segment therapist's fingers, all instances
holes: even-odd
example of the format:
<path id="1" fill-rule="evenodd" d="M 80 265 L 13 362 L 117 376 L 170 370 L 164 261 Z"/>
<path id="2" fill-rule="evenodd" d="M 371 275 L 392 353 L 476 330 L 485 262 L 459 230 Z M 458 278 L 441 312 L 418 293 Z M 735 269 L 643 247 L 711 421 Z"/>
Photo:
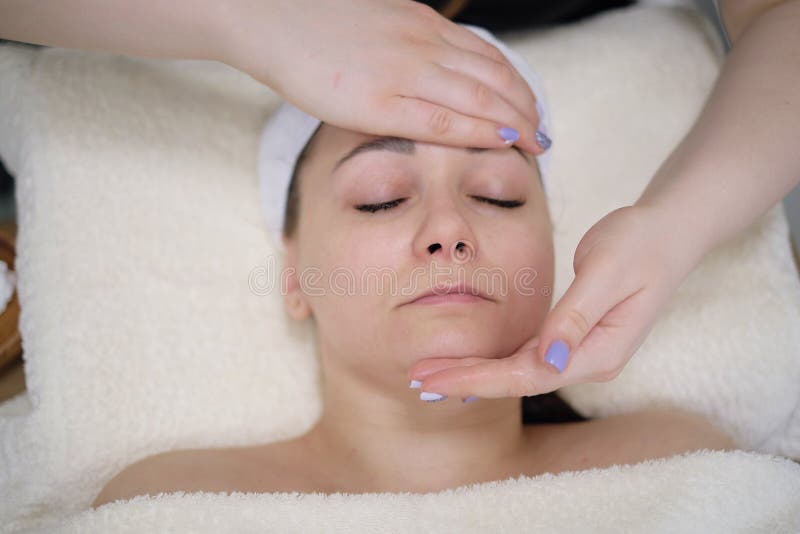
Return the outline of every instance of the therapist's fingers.
<path id="1" fill-rule="evenodd" d="M 537 98 L 532 89 L 506 56 L 494 45 L 479 37 L 473 32 L 453 23 L 454 29 L 443 33 L 444 39 L 459 49 L 460 54 L 453 54 L 449 51 L 442 51 L 437 60 L 443 66 L 449 65 L 457 70 L 482 81 L 493 87 L 499 94 L 513 105 L 533 124 L 538 126 L 539 116 L 536 104 Z"/>
<path id="2" fill-rule="evenodd" d="M 603 324 L 594 335 L 602 336 L 604 331 L 619 327 L 616 351 L 603 350 L 591 354 L 592 359 L 597 361 L 599 372 L 605 376 L 619 371 L 628 359 L 619 349 L 626 349 L 628 333 L 636 332 L 633 322 L 640 323 L 639 317 L 621 317 L 631 306 L 626 301 L 641 303 L 640 312 L 647 316 L 646 302 L 635 296 L 650 286 L 657 286 L 659 279 L 664 286 L 663 268 L 657 269 L 651 264 L 659 264 L 658 257 L 640 252 L 650 245 L 648 234 L 648 220 L 642 217 L 636 208 L 624 207 L 610 212 L 588 230 L 576 247 L 573 263 L 575 277 L 564 294 L 546 316 L 540 330 L 541 344 L 538 348 L 538 357 L 548 363 L 552 372 L 562 372 L 572 364 L 574 353 L 603 318 Z M 625 318 L 632 322 L 618 325 L 613 321 Z M 656 295 L 652 289 L 647 295 Z"/>
<path id="3" fill-rule="evenodd" d="M 548 393 L 569 385 L 592 382 L 606 382 L 616 378 L 635 350 L 642 342 L 655 318 L 655 308 L 648 305 L 646 296 L 641 293 L 618 304 L 595 326 L 574 351 L 568 367 L 561 373 L 556 373 L 537 354 L 538 345 L 526 344 L 512 355 L 501 359 L 485 359 L 479 364 L 445 367 L 425 375 L 420 381 L 420 391 L 432 392 L 447 396 L 475 396 L 483 398 L 521 397 Z"/>
<path id="4" fill-rule="evenodd" d="M 576 350 L 573 363 L 561 374 L 554 373 L 537 355 L 538 337 L 525 344 L 510 356 L 498 359 L 486 358 L 463 359 L 460 366 L 456 358 L 450 367 L 434 360 L 423 361 L 413 374 L 418 381 L 415 385 L 422 391 L 452 397 L 476 396 L 480 398 L 497 398 L 530 396 L 548 393 L 569 385 L 594 381 L 604 381 L 612 379 L 603 373 L 604 365 L 597 359 L 588 356 L 607 353 L 619 339 L 610 334 L 604 327 L 587 337 L 588 343 Z"/>
<path id="5" fill-rule="evenodd" d="M 639 291 L 635 291 L 612 307 L 587 334 L 573 351 L 568 369 L 572 366 L 569 383 L 604 382 L 615 379 L 622 371 L 648 334 L 656 320 L 658 309 L 657 303 L 666 295 L 659 295 L 659 289 L 647 287 Z"/>
<path id="6" fill-rule="evenodd" d="M 528 347 L 519 350 L 510 357 L 495 359 L 487 359 L 478 364 L 451 367 L 431 374 L 421 380 L 421 391 L 437 393 L 446 396 L 475 396 L 482 398 L 520 397 L 546 393 L 562 387 L 570 378 L 566 376 L 555 376 L 546 369 L 546 365 L 535 357 L 535 347 Z"/>
<path id="7" fill-rule="evenodd" d="M 480 71 L 483 79 L 492 76 L 485 71 L 501 69 L 510 80 L 512 75 L 500 63 L 492 62 L 496 67 L 485 66 L 490 60 L 476 58 L 476 54 L 469 52 L 472 58 L 454 62 L 452 66 L 444 67 L 437 63 L 429 63 L 423 66 L 414 78 L 406 96 L 413 97 L 446 107 L 455 112 L 467 117 L 490 120 L 512 128 L 519 134 L 519 138 L 514 144 L 536 156 L 544 151 L 536 142 L 535 134 L 538 122 L 533 123 L 498 93 L 495 87 L 481 79 L 466 75 L 456 68 Z M 459 51 L 453 54 L 452 58 L 463 57 L 464 53 Z M 440 135 L 438 142 L 447 142 Z"/>
<path id="8" fill-rule="evenodd" d="M 394 96 L 382 105 L 381 116 L 382 130 L 404 137 L 420 140 L 424 142 L 460 146 L 491 148 L 501 148 L 509 146 L 519 140 L 520 132 L 511 126 L 489 120 L 466 115 L 450 108 L 413 97 Z M 523 147 L 530 152 L 530 141 Z"/>
<path id="9" fill-rule="evenodd" d="M 490 358 L 472 357 L 467 358 L 429 358 L 418 361 L 409 368 L 408 375 L 409 380 L 415 380 L 420 381 L 430 375 L 449 368 L 460 367 L 466 367 L 490 361 Z"/>
<path id="10" fill-rule="evenodd" d="M 654 299 L 646 292 L 638 292 L 611 309 L 588 334 L 574 351 L 568 367 L 560 374 L 554 372 L 537 354 L 540 341 L 528 342 L 509 357 L 497 359 L 479 358 L 463 359 L 460 366 L 458 359 L 443 359 L 451 362 L 438 362 L 434 359 L 420 361 L 412 374 L 419 382 L 420 391 L 437 393 L 446 396 L 475 396 L 482 398 L 520 397 L 543 394 L 574 384 L 611 381 L 618 375 L 649 332 L 657 314 L 657 306 L 652 305 L 660 299 L 654 292 Z"/>
<path id="11" fill-rule="evenodd" d="M 574 360 L 574 353 L 584 339 L 606 313 L 613 307 L 631 295 L 620 279 L 624 275 L 614 261 L 605 261 L 601 258 L 593 258 L 592 263 L 583 265 L 576 273 L 574 280 L 563 295 L 545 318 L 540 331 L 542 343 L 538 351 L 540 361 L 547 363 L 550 371 L 554 373 L 563 372 Z"/>
<path id="12" fill-rule="evenodd" d="M 469 382 L 475 380 L 483 380 L 486 376 L 486 368 L 476 369 L 464 372 L 466 368 L 477 367 L 487 364 L 497 364 L 499 361 L 501 365 L 494 365 L 492 369 L 501 374 L 508 371 L 507 360 L 526 352 L 531 355 L 540 342 L 537 335 L 513 352 L 511 356 L 500 358 L 469 357 L 465 358 L 429 358 L 417 361 L 409 370 L 408 375 L 411 380 L 412 387 L 420 388 L 423 383 L 426 388 L 434 387 L 452 392 L 455 384 L 460 382 L 461 387 L 467 389 L 475 386 L 470 386 Z M 434 375 L 438 378 L 432 383 L 427 379 Z M 444 370 L 454 371 L 443 375 Z M 496 386 L 489 386 L 495 390 L 501 389 Z M 503 376 L 502 380 L 507 380 L 507 376 Z M 424 390 L 437 392 L 439 391 L 428 389 Z M 483 390 L 484 395 L 489 396 L 485 390 Z M 506 391 L 509 385 L 506 383 Z"/>
<path id="13" fill-rule="evenodd" d="M 535 95 L 500 50 L 466 27 L 453 23 L 425 4 L 403 0 L 348 0 L 293 0 L 273 7 L 274 2 L 245 2 L 236 13 L 237 31 L 232 34 L 225 61 L 271 88 L 301 110 L 333 126 L 375 135 L 403 137 L 431 143 L 463 147 L 503 148 L 515 143 L 522 149 L 537 156 L 544 151 L 536 142 L 536 127 L 539 121 Z M 281 24 L 275 26 L 274 39 L 264 40 L 263 19 L 273 20 L 277 8 L 280 12 Z"/>
<path id="14" fill-rule="evenodd" d="M 430 375 L 445 369 L 459 367 L 466 367 L 478 364 L 487 363 L 499 359 L 490 357 L 477 357 L 455 358 L 437 357 L 439 358 L 427 358 L 419 360 L 410 367 L 408 371 L 408 378 L 414 380 L 422 380 Z M 540 341 L 539 336 L 535 336 L 517 348 L 510 356 L 527 349 L 534 349 L 539 345 Z"/>
<path id="15" fill-rule="evenodd" d="M 539 122 L 535 109 L 533 117 L 525 115 L 526 111 L 519 102 L 505 98 L 503 93 L 514 93 L 513 85 L 519 87 L 513 68 L 471 52 L 459 51 L 444 60 L 443 64 L 431 63 L 415 78 L 412 93 L 407 95 L 445 106 L 466 115 L 495 120 L 513 128 L 519 132 L 521 138 L 514 144 L 536 156 L 544 150 L 537 144 L 535 135 Z M 531 106 L 536 107 L 535 100 Z"/>

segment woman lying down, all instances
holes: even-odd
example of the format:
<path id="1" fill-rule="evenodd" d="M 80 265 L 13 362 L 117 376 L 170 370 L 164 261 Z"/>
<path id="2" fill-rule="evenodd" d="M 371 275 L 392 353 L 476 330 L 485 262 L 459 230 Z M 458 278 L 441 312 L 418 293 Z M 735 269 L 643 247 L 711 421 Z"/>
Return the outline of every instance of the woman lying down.
<path id="1" fill-rule="evenodd" d="M 324 379 L 322 416 L 308 432 L 292 439 L 244 447 L 176 450 L 153 455 L 127 467 L 104 486 L 92 506 L 139 495 L 175 492 L 404 492 L 423 493 L 508 478 L 633 463 L 700 449 L 735 449 L 732 439 L 700 415 L 659 409 L 599 419 L 525 423 L 521 398 L 447 399 L 409 387 L 407 370 L 423 358 L 507 355 L 535 336 L 550 305 L 550 293 L 539 291 L 553 283 L 554 255 L 544 160 L 515 148 L 469 149 L 370 135 L 321 123 L 286 102 L 270 119 L 263 138 L 261 168 L 267 216 L 285 248 L 286 306 L 294 320 L 314 320 L 318 353 Z M 536 76 L 519 56 L 502 48 L 542 101 Z"/>

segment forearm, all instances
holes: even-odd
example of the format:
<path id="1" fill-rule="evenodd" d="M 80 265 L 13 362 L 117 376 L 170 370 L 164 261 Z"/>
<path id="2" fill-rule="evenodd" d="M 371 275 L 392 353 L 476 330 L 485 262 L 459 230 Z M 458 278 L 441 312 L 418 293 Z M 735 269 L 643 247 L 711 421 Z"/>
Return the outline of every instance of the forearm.
<path id="1" fill-rule="evenodd" d="M 704 108 L 693 127 L 659 169 L 636 203 L 655 206 L 668 216 L 666 221 L 685 237 L 687 246 L 695 246 L 702 254 L 746 228 L 783 198 L 800 180 L 800 24 L 800 0 L 793 0 L 776 6 L 757 17 L 736 39 Z"/>
<path id="2" fill-rule="evenodd" d="M 198 0 L 125 1 L 121 0 L 0 0 L 0 38 L 58 47 L 101 51 L 156 58 L 225 60 L 228 56 L 229 37 L 232 29 L 227 26 L 233 6 L 240 6 L 242 2 Z"/>

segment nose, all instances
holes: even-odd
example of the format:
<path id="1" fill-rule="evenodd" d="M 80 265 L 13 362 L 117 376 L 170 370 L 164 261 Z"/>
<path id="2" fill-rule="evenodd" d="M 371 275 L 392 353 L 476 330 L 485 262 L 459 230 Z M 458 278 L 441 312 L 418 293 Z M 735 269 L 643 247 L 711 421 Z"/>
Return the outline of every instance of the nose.
<path id="1" fill-rule="evenodd" d="M 457 263 L 463 263 L 474 257 L 474 248 L 470 241 L 466 240 L 458 240 L 449 247 L 444 247 L 441 242 L 430 243 L 427 248 L 430 255 L 438 254 L 442 255 L 446 258 L 448 256 Z"/>
<path id="2" fill-rule="evenodd" d="M 466 219 L 454 206 L 440 206 L 436 208 L 432 208 L 418 237 L 417 243 L 426 259 L 433 258 L 442 261 L 452 261 L 456 263 L 464 263 L 474 258 L 477 251 L 476 246 L 476 240 Z"/>

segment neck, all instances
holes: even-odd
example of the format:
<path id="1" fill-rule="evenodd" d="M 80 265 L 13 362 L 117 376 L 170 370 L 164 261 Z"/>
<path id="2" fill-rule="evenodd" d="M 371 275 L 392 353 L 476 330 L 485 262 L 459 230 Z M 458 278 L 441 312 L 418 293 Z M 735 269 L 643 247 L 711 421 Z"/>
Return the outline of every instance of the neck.
<path id="1" fill-rule="evenodd" d="M 328 365 L 325 367 L 324 410 L 319 422 L 303 437 L 312 449 L 312 454 L 324 462 L 338 491 L 347 491 L 350 485 L 358 491 L 426 492 L 519 475 L 522 456 L 530 453 L 530 444 L 526 442 L 522 418 L 520 398 L 481 399 L 463 404 L 458 397 L 436 402 L 426 402 L 419 399 L 419 389 L 409 389 L 404 374 L 393 375 L 392 384 L 374 382 L 374 376 L 355 375 L 349 369 Z"/>

